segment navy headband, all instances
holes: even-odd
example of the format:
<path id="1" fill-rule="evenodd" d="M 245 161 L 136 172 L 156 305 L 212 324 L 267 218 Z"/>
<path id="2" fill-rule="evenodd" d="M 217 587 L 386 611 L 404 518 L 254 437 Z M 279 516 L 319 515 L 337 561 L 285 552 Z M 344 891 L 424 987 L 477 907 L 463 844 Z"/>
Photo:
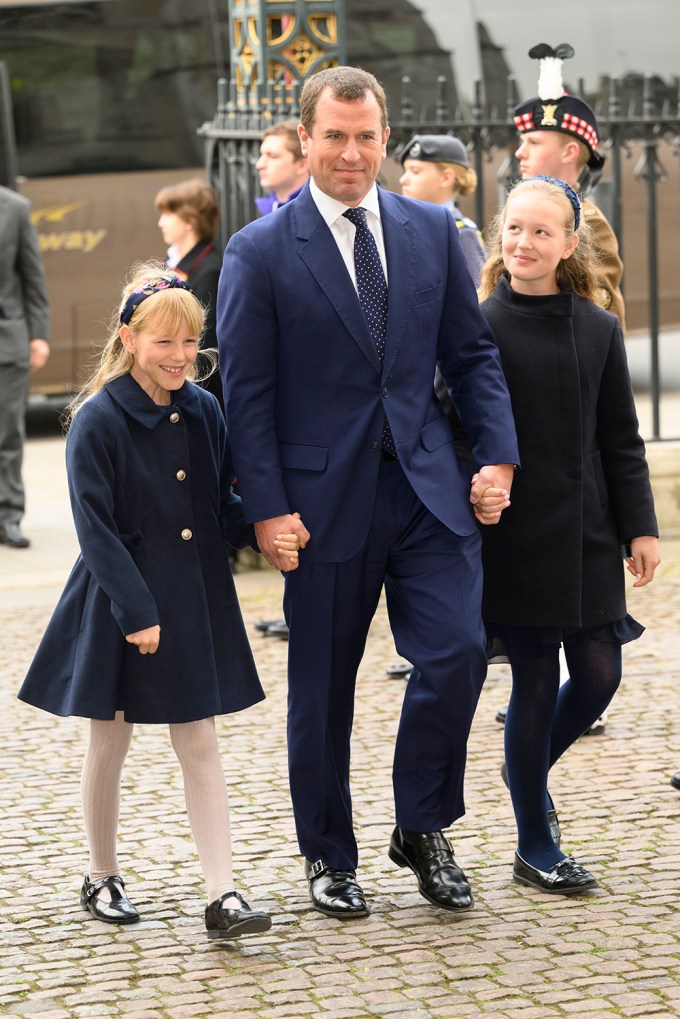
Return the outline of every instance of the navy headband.
<path id="1" fill-rule="evenodd" d="M 547 182 L 558 187 L 563 190 L 571 205 L 574 213 L 574 230 L 577 231 L 580 223 L 581 211 L 581 207 L 579 199 L 577 195 L 574 191 L 567 183 L 560 179 L 545 175 L 537 175 L 532 177 L 523 179 L 520 183 L 525 183 L 538 180 Z"/>
<path id="2" fill-rule="evenodd" d="M 144 300 L 153 295 L 167 289 L 179 288 L 193 293 L 189 284 L 174 273 L 167 273 L 151 279 L 132 292 L 127 298 L 120 313 L 120 323 L 125 325 L 129 323 L 135 311 Z"/>

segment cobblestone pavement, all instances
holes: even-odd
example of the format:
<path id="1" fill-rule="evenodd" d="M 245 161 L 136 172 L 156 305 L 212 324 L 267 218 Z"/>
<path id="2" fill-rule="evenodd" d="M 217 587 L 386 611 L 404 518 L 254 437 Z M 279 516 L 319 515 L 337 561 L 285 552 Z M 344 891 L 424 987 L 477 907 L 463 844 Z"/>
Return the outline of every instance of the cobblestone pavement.
<path id="1" fill-rule="evenodd" d="M 680 641 L 680 539 L 665 540 L 661 573 L 652 588 L 631 594 L 630 611 L 649 627 L 642 640 L 625 649 L 625 681 L 610 710 L 605 735 L 583 738 L 555 769 L 550 789 L 559 807 L 566 845 L 600 879 L 600 889 L 582 898 L 548 897 L 516 885 L 510 880 L 514 833 L 509 799 L 499 775 L 503 734 L 493 715 L 509 694 L 507 667 L 491 667 L 471 735 L 466 790 L 468 814 L 449 831 L 458 859 L 473 883 L 477 909 L 457 917 L 434 908 L 418 895 L 412 874 L 396 869 L 386 852 L 392 827 L 391 754 L 404 683 L 386 678 L 385 669 L 397 660 L 382 605 L 376 617 L 359 677 L 353 760 L 353 792 L 361 857 L 359 874 L 373 910 L 367 919 L 341 923 L 310 910 L 295 840 L 285 772 L 285 644 L 255 633 L 255 620 L 280 615 L 281 578 L 266 568 L 237 575 L 242 607 L 268 698 L 246 713 L 218 720 L 220 739 L 231 798 L 238 886 L 252 902 L 271 911 L 275 923 L 268 934 L 223 944 L 206 941 L 202 920 L 204 891 L 186 820 L 179 771 L 164 727 L 138 726 L 125 773 L 120 829 L 121 860 L 131 896 L 143 915 L 141 923 L 125 928 L 98 924 L 79 908 L 78 893 L 86 861 L 79 805 L 79 772 L 88 723 L 77 719 L 56 719 L 15 701 L 17 688 L 70 565 L 74 545 L 63 500 L 60 439 L 29 442 L 27 467 L 32 508 L 25 521 L 34 546 L 25 552 L 0 548 L 0 731 L 2 742 L 0 933 L 0 1012 L 5 1015 L 59 1019 L 90 1016 L 173 1017 L 233 1016 L 242 1019 L 349 1017 L 547 1019 L 551 1017 L 680 1017 L 680 795 L 668 782 L 680 765 Z"/>

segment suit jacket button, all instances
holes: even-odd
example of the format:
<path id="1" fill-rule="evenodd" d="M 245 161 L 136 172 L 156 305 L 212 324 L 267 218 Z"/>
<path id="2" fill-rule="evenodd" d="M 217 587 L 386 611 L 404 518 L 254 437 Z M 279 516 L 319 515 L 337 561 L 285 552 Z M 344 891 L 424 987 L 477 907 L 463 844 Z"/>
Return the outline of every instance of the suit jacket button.
<path id="1" fill-rule="evenodd" d="M 176 478 L 178 481 L 182 481 L 186 479 L 186 474 L 185 470 L 181 469 L 176 472 Z"/>
<path id="2" fill-rule="evenodd" d="M 181 531 L 181 536 L 183 540 L 187 541 L 191 540 L 192 536 L 192 531 L 188 528 L 186 528 Z"/>
<path id="3" fill-rule="evenodd" d="M 389 390 L 386 386 L 382 390 L 382 396 L 383 398 L 387 398 L 389 394 Z"/>
<path id="4" fill-rule="evenodd" d="M 373 452 L 377 452 L 378 451 L 380 447 L 378 442 L 372 442 L 370 446 L 370 450 Z"/>
<path id="5" fill-rule="evenodd" d="M 175 411 L 175 412 L 171 413 L 169 417 L 169 421 L 172 423 L 177 423 L 180 419 L 180 415 L 179 413 Z"/>

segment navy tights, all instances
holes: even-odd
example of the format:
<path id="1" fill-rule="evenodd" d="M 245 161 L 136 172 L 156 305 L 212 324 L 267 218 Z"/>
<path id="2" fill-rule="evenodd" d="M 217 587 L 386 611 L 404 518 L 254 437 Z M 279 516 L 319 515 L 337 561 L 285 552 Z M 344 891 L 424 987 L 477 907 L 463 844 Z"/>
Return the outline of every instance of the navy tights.
<path id="1" fill-rule="evenodd" d="M 617 644 L 593 640 L 579 633 L 564 639 L 564 651 L 570 678 L 560 687 L 559 650 L 550 651 L 543 657 L 512 665 L 513 684 L 505 724 L 505 752 L 509 784 L 518 832 L 518 852 L 530 865 L 547 871 L 564 857 L 551 838 L 546 809 L 551 803 L 547 789 L 549 769 L 605 710 L 615 694 L 621 679 L 621 647 Z"/>

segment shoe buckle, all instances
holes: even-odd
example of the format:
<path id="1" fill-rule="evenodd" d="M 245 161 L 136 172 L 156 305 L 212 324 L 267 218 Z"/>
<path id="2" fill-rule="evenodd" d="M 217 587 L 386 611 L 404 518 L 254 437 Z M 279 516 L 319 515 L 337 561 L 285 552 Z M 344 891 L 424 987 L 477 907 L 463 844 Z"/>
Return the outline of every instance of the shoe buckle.
<path id="1" fill-rule="evenodd" d="M 314 878 L 324 872 L 327 868 L 324 862 L 320 858 L 312 863 L 309 864 L 308 874 L 308 878 Z"/>

